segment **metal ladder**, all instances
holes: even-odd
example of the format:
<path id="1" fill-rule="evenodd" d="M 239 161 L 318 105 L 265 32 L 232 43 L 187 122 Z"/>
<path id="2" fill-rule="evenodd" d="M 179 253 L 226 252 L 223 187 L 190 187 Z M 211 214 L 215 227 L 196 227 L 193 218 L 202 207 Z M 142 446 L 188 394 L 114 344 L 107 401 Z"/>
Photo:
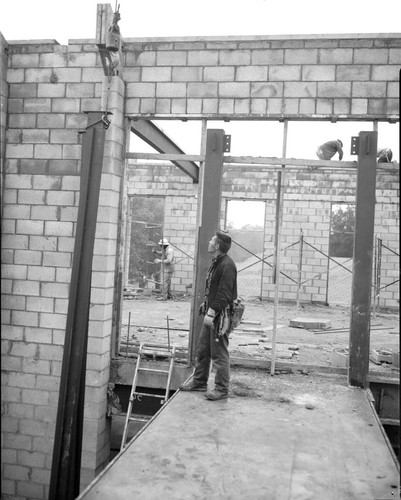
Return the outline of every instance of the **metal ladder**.
<path id="1" fill-rule="evenodd" d="M 169 398 L 171 379 L 174 365 L 175 353 L 175 347 L 158 344 L 151 344 L 141 343 L 139 347 L 131 390 L 127 412 L 123 433 L 120 451 L 126 446 L 129 424 L 130 421 L 147 421 L 148 419 L 141 417 L 132 416 L 132 409 L 134 400 L 138 398 L 139 402 L 142 396 L 147 396 L 161 399 L 160 404 L 163 405 Z M 167 378 L 165 394 L 161 395 L 138 392 L 136 389 L 138 377 L 140 371 L 142 372 L 161 373 L 166 374 Z M 140 367 L 143 355 L 148 355 L 153 356 L 154 360 L 157 356 L 170 358 L 168 370 Z"/>

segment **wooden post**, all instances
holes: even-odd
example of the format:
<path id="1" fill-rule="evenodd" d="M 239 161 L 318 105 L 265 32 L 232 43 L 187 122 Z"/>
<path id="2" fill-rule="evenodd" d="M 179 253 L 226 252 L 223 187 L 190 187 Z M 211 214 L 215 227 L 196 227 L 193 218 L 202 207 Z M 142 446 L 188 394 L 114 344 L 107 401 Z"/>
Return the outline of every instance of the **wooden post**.
<path id="1" fill-rule="evenodd" d="M 356 205 L 356 224 L 354 238 L 353 269 L 349 353 L 349 360 L 348 381 L 351 386 L 366 388 L 368 384 L 367 379 L 369 368 L 370 331 L 372 283 L 372 267 L 374 224 L 376 177 L 377 132 L 360 132 L 357 144 L 358 159 Z"/>
<path id="2" fill-rule="evenodd" d="M 79 496 L 82 441 L 84 406 L 86 362 L 92 264 L 93 253 L 105 139 L 105 130 L 102 120 L 103 112 L 88 112 L 88 126 L 83 136 L 80 196 L 69 299 L 60 385 L 49 494 L 49 500 L 71 500 Z"/>
<path id="3" fill-rule="evenodd" d="M 224 131 L 220 129 L 211 129 L 207 131 L 205 164 L 200 176 L 199 188 L 202 194 L 201 205 L 201 211 L 195 261 L 194 284 L 193 294 L 189 344 L 189 361 L 192 365 L 195 359 L 197 343 L 203 319 L 198 313 L 199 308 L 204 299 L 204 290 L 206 274 L 211 262 L 211 258 L 207 250 L 209 241 L 219 227 L 220 223 L 221 196 L 224 144 Z"/>
<path id="4" fill-rule="evenodd" d="M 273 275 L 275 286 L 274 309 L 273 314 L 272 348 L 271 369 L 271 374 L 273 377 L 275 370 L 276 343 L 277 329 L 277 320 L 279 296 L 280 268 L 281 236 L 283 209 L 283 197 L 282 190 L 283 176 L 285 165 L 282 165 L 281 169 L 278 173 L 277 186 L 276 215 L 275 256 L 275 262 L 273 271 Z M 288 130 L 288 121 L 284 120 L 283 141 L 283 150 L 282 158 L 286 157 L 287 136 Z"/>

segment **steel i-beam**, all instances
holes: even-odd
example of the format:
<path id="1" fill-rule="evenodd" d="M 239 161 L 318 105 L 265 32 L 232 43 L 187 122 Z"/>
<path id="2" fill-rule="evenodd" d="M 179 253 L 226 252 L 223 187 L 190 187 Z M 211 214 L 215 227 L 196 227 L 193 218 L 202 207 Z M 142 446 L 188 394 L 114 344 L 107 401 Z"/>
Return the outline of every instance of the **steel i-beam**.
<path id="1" fill-rule="evenodd" d="M 85 377 L 92 266 L 93 253 L 105 139 L 105 125 L 108 121 L 104 114 L 99 112 L 89 112 L 88 117 L 88 126 L 83 136 L 80 195 L 68 308 L 58 406 L 49 494 L 49 500 L 71 500 L 79 496 L 85 385 Z"/>
<path id="2" fill-rule="evenodd" d="M 358 153 L 356 205 L 355 231 L 354 238 L 353 267 L 349 351 L 349 360 L 348 381 L 351 386 L 366 388 L 368 383 L 367 378 L 369 370 L 369 363 L 371 303 L 374 226 L 376 176 L 377 132 L 360 132 L 358 138 L 353 138 L 352 153 Z"/>

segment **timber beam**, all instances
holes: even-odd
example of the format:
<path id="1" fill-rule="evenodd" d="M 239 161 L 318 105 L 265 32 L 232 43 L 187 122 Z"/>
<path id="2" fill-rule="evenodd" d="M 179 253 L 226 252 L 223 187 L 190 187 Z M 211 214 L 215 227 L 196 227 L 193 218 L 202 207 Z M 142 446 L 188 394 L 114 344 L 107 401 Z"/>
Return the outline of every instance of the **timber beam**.
<path id="1" fill-rule="evenodd" d="M 163 131 L 150 121 L 139 120 L 137 121 L 131 121 L 131 131 L 160 153 L 171 153 L 176 155 L 178 159 L 170 160 L 174 164 L 192 179 L 194 183 L 198 183 L 199 179 L 199 167 L 193 160 L 182 160 L 184 153 Z M 127 153 L 125 158 L 132 158 L 131 154 Z"/>

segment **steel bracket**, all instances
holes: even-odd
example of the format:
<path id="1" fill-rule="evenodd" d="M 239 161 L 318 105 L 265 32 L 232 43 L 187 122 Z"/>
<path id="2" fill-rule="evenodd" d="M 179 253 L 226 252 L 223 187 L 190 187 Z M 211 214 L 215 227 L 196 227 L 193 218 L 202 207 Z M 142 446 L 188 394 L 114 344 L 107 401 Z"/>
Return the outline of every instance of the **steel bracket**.
<path id="1" fill-rule="evenodd" d="M 231 144 L 231 135 L 224 135 L 223 151 L 226 152 L 230 152 Z"/>
<path id="2" fill-rule="evenodd" d="M 358 155 L 359 151 L 359 136 L 355 136 L 351 137 L 351 155 Z"/>

